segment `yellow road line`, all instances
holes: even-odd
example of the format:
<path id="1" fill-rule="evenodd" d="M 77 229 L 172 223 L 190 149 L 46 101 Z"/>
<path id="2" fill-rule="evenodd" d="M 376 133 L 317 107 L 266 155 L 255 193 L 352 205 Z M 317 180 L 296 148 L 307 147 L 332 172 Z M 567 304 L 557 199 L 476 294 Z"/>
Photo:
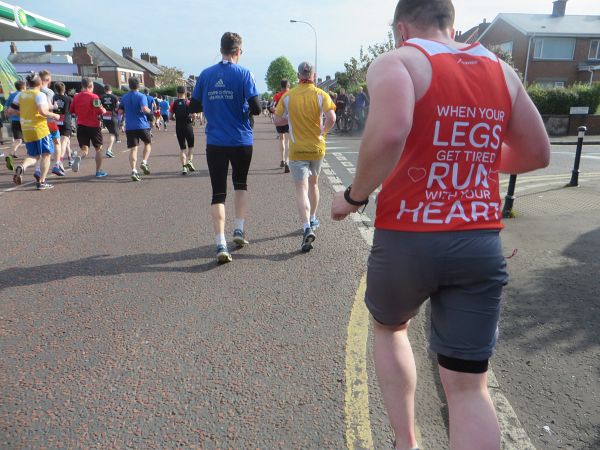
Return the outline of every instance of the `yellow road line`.
<path id="1" fill-rule="evenodd" d="M 374 449 L 370 419 L 367 362 L 367 348 L 369 325 L 369 313 L 364 303 L 364 298 L 366 287 L 366 275 L 363 275 L 356 293 L 349 321 L 346 345 L 345 386 L 345 406 L 346 444 L 348 449 Z M 420 448 L 424 448 L 420 429 L 415 422 L 415 431 L 417 440 L 420 444 Z"/>
<path id="2" fill-rule="evenodd" d="M 369 414 L 368 374 L 366 358 L 369 323 L 369 313 L 363 301 L 366 287 L 366 276 L 362 276 L 355 298 L 350 317 L 346 346 L 345 385 L 345 411 L 346 433 L 346 444 L 348 449 L 355 449 L 359 448 L 374 449 Z"/>

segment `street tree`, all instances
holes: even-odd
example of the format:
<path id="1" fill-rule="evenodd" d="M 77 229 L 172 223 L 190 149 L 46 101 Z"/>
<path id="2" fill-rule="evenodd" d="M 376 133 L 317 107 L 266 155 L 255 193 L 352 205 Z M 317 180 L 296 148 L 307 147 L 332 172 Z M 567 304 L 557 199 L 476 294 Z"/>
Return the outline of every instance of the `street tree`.
<path id="1" fill-rule="evenodd" d="M 277 92 L 280 88 L 281 80 L 286 79 L 290 81 L 292 87 L 298 82 L 297 73 L 291 62 L 285 56 L 280 56 L 270 63 L 265 79 L 268 89 L 272 92 Z"/>
<path id="2" fill-rule="evenodd" d="M 180 70 L 175 67 L 171 67 L 161 66 L 161 74 L 156 75 L 155 79 L 157 85 L 166 86 L 176 86 L 182 84 L 184 79 L 184 72 Z"/>

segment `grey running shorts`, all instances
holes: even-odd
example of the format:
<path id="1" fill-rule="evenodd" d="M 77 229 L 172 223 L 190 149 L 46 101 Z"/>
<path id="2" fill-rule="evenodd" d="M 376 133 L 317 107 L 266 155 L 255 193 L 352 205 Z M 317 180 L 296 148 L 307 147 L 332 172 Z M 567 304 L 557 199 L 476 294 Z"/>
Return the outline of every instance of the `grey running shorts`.
<path id="1" fill-rule="evenodd" d="M 316 160 L 290 160 L 289 163 L 290 170 L 292 174 L 293 180 L 296 182 L 302 181 L 310 176 L 318 176 L 321 170 L 323 159 Z"/>
<path id="2" fill-rule="evenodd" d="M 430 348 L 433 352 L 452 358 L 480 361 L 487 359 L 492 355 L 496 342 L 502 289 L 508 278 L 498 230 L 482 230 L 428 233 L 402 232 L 376 229 L 368 266 L 365 302 L 375 320 L 385 325 L 400 325 L 416 315 L 421 305 L 429 298 L 431 302 L 431 325 Z"/>

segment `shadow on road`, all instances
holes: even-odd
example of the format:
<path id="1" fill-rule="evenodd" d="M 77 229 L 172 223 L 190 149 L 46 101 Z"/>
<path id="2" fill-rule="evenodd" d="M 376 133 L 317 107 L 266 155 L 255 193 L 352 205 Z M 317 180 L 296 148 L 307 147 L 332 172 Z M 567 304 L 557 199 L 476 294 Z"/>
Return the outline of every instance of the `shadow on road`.
<path id="1" fill-rule="evenodd" d="M 520 292 L 512 292 L 519 314 L 504 322 L 502 327 L 506 336 L 519 336 L 528 344 L 527 351 L 533 353 L 558 345 L 573 353 L 588 352 L 600 344 L 597 319 L 600 309 L 600 303 L 598 292 L 600 269 L 600 227 L 580 236 L 563 251 L 563 255 L 573 260 L 573 264 L 565 265 L 559 268 L 542 269 L 534 272 L 531 287 Z"/>
<path id="2" fill-rule="evenodd" d="M 214 259 L 215 246 L 209 245 L 177 252 L 163 253 L 143 253 L 113 257 L 107 254 L 90 256 L 82 259 L 23 268 L 13 267 L 0 271 L 0 291 L 10 288 L 41 284 L 54 281 L 64 280 L 75 277 L 90 276 L 88 277 L 109 276 L 132 273 L 167 272 L 200 273 L 227 266 L 218 266 Z M 299 232 L 291 232 L 285 235 L 271 237 L 255 240 L 240 253 L 236 249 L 232 249 L 236 259 L 264 259 L 274 261 L 284 261 L 294 258 L 302 253 L 298 250 L 276 254 L 261 255 L 247 253 L 252 246 L 264 242 L 291 237 L 300 236 Z M 205 260 L 200 264 L 171 267 L 165 265 L 181 262 Z"/>

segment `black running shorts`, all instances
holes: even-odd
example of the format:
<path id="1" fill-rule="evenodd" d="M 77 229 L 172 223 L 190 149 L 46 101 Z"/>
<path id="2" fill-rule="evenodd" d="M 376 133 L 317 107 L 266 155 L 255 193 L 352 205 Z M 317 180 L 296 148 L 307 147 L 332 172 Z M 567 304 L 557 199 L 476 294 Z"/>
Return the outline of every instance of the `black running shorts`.
<path id="1" fill-rule="evenodd" d="M 279 134 L 289 133 L 289 124 L 285 124 L 287 125 L 280 126 L 276 126 L 276 129 Z"/>
<path id="2" fill-rule="evenodd" d="M 82 125 L 77 125 L 77 137 L 78 143 L 80 147 L 90 147 L 90 143 L 95 148 L 100 148 L 103 143 L 103 138 L 100 127 L 90 127 Z"/>
<path id="3" fill-rule="evenodd" d="M 146 144 L 151 144 L 151 133 L 149 129 L 139 129 L 137 130 L 126 130 L 127 142 L 127 148 L 130 148 L 138 146 L 140 140 Z"/>
<path id="4" fill-rule="evenodd" d="M 14 140 L 15 139 L 23 139 L 22 129 L 21 126 L 20 121 L 11 121 L 11 127 Z"/>
<path id="5" fill-rule="evenodd" d="M 213 195 L 211 204 L 225 203 L 227 188 L 227 179 L 229 164 L 231 163 L 234 190 L 247 190 L 247 178 L 252 157 L 253 150 L 253 146 L 225 147 L 207 145 L 206 152 L 207 161 L 211 182 Z"/>
<path id="6" fill-rule="evenodd" d="M 181 150 L 185 150 L 188 147 L 193 148 L 195 143 L 193 126 L 189 123 L 181 125 L 176 124 L 176 134 L 179 145 Z M 187 147 L 185 146 L 187 142 Z"/>

